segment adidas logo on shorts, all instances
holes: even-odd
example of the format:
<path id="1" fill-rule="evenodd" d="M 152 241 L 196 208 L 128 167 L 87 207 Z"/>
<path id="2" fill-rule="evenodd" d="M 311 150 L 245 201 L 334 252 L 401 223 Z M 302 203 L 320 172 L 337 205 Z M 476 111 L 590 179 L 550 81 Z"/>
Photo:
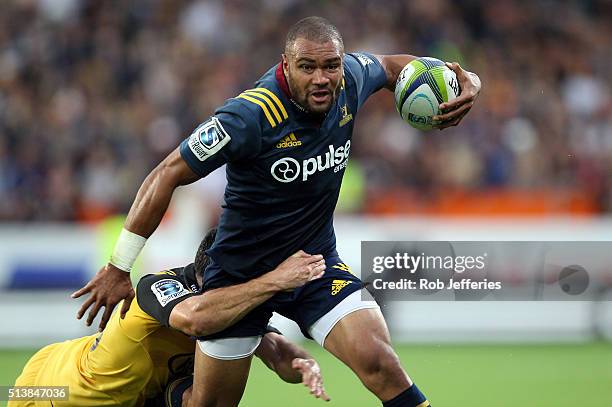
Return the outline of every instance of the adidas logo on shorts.
<path id="1" fill-rule="evenodd" d="M 351 281 L 343 280 L 333 280 L 332 283 L 331 288 L 331 292 L 332 296 L 334 296 L 338 294 L 342 289 L 351 283 Z"/>
<path id="2" fill-rule="evenodd" d="M 283 138 L 280 142 L 276 144 L 276 148 L 280 149 L 294 147 L 300 146 L 302 145 L 302 141 L 298 140 L 294 133 L 293 132 Z"/>

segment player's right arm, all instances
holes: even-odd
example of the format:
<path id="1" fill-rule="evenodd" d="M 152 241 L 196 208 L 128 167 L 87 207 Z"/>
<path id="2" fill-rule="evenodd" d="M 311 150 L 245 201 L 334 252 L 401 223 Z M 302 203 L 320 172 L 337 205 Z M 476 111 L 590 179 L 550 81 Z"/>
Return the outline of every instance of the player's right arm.
<path id="1" fill-rule="evenodd" d="M 195 182 L 200 178 L 187 164 L 177 148 L 172 152 L 145 178 L 129 211 L 124 227 L 134 233 L 147 238 L 156 230 L 169 206 L 172 196 L 177 187 Z"/>
<path id="2" fill-rule="evenodd" d="M 123 229 L 116 244 L 110 262 L 101 269 L 87 285 L 71 295 L 74 299 L 88 293 L 89 297 L 83 304 L 77 314 L 79 320 L 91 306 L 86 325 L 91 324 L 101 307 L 106 307 L 100 323 L 100 329 L 104 328 L 116 304 L 125 299 L 120 316 L 124 317 L 135 294 L 131 282 L 129 273 L 134 262 L 149 236 L 157 229 L 168 207 L 175 189 L 180 186 L 191 183 L 205 176 L 225 163 L 248 158 L 257 154 L 260 148 L 260 126 L 256 116 L 237 99 L 231 99 L 209 119 L 203 123 L 149 174 L 141 186 L 131 207 Z"/>
<path id="3" fill-rule="evenodd" d="M 325 262 L 322 255 L 310 255 L 300 251 L 283 262 L 273 270 L 259 277 L 242 284 L 211 290 L 203 294 L 187 298 L 173 308 L 169 316 L 169 325 L 191 336 L 201 336 L 210 335 L 223 330 L 241 320 L 245 315 L 280 291 L 288 290 L 299 287 L 310 281 L 321 277 L 325 270 Z"/>
<path id="4" fill-rule="evenodd" d="M 132 239 L 146 239 L 154 232 L 159 225 L 168 207 L 175 189 L 179 186 L 194 182 L 199 178 L 182 158 L 177 148 L 158 165 L 146 178 L 141 186 L 131 207 L 125 225 L 123 234 L 129 233 Z M 91 325 L 100 308 L 104 305 L 105 309 L 99 329 L 104 329 L 115 305 L 123 299 L 125 299 L 120 315 L 124 317 L 134 296 L 134 291 L 130 279 L 129 268 L 125 271 L 110 261 L 94 277 L 87 285 L 72 295 L 75 299 L 90 291 L 91 295 L 81 307 L 76 317 L 80 320 L 89 307 L 94 304 L 87 319 L 87 326 Z"/>

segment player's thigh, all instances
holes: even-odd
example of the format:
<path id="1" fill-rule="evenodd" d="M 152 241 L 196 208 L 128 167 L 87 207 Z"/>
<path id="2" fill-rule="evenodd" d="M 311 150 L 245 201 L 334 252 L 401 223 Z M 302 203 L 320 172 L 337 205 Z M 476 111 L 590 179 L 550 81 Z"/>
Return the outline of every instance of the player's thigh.
<path id="1" fill-rule="evenodd" d="M 192 393 L 192 406 L 215 406 L 224 407 L 237 406 L 246 386 L 252 355 L 260 343 L 272 313 L 273 303 L 269 300 L 252 311 L 234 325 L 216 334 L 199 338 L 196 353 L 194 375 L 194 383 Z"/>
<path id="2" fill-rule="evenodd" d="M 229 342 L 227 347 L 233 347 L 237 353 L 242 353 L 241 357 L 230 359 L 220 359 L 210 355 L 210 346 L 206 350 L 209 354 L 204 353 L 200 345 L 196 347 L 193 387 L 189 406 L 208 407 L 233 407 L 238 406 L 244 391 L 248 377 L 253 352 L 257 346 L 252 341 L 253 345 L 243 345 L 249 338 L 231 338 L 227 340 L 220 339 L 217 344 L 234 340 L 242 340 L 242 345 Z M 231 352 L 222 350 L 222 346 L 218 346 L 215 351 L 227 354 Z M 253 348 L 253 350 L 244 352 L 246 347 Z M 261 338 L 255 342 L 258 346 Z"/>
<path id="3" fill-rule="evenodd" d="M 388 329 L 379 308 L 370 308 L 357 310 L 344 316 L 338 320 L 330 330 L 324 341 L 323 346 L 329 351 L 337 356 L 349 359 L 355 355 L 354 350 L 360 351 L 365 348 L 374 347 L 378 346 L 379 344 L 390 345 L 390 337 Z"/>

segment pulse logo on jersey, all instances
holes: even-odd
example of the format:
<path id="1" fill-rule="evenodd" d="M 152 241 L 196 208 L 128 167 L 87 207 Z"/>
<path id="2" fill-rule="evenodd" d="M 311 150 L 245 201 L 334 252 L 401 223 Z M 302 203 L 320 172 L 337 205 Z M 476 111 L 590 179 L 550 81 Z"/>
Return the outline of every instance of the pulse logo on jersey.
<path id="1" fill-rule="evenodd" d="M 156 282 L 152 284 L 151 289 L 155 295 L 158 301 L 163 308 L 167 304 L 173 300 L 181 297 L 190 293 L 179 281 L 172 279 L 164 279 Z"/>
<path id="2" fill-rule="evenodd" d="M 328 145 L 329 151 L 316 157 L 310 158 L 303 160 L 301 164 L 298 160 L 290 157 L 285 157 L 278 160 L 271 166 L 271 174 L 278 182 L 287 183 L 294 181 L 302 174 L 302 181 L 307 181 L 309 177 L 317 172 L 321 172 L 333 167 L 335 173 L 345 168 L 348 162 L 350 150 L 350 139 L 344 145 L 334 149 L 334 145 Z"/>
<path id="3" fill-rule="evenodd" d="M 217 152 L 231 140 L 231 137 L 226 133 L 218 119 L 214 116 L 197 127 L 188 140 L 188 146 L 194 154 L 200 161 L 204 161 Z"/>

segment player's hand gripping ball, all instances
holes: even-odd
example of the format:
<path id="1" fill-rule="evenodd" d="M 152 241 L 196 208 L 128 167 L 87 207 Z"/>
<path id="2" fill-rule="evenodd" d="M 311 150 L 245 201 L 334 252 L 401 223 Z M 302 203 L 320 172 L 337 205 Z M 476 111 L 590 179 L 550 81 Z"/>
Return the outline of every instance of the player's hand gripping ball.
<path id="1" fill-rule="evenodd" d="M 424 57 L 413 60 L 405 66 L 398 77 L 395 89 L 395 97 L 396 107 L 403 120 L 419 130 L 431 130 L 436 124 L 432 117 L 440 114 L 439 104 L 455 99 L 461 91 L 455 72 L 447 67 L 443 61 L 429 57 Z"/>

